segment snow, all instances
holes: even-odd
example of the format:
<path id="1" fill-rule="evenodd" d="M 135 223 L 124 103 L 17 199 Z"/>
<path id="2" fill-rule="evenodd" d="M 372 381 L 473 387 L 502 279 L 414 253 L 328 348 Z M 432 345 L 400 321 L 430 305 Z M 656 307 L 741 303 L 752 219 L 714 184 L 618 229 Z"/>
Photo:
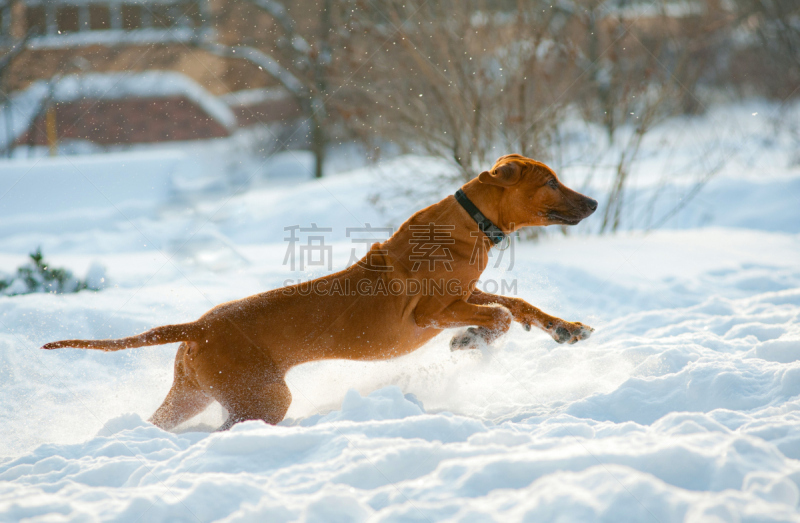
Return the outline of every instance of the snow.
<path id="1" fill-rule="evenodd" d="M 240 106 L 247 106 L 267 102 L 284 101 L 291 95 L 283 88 L 271 87 L 269 88 L 262 88 L 248 89 L 237 91 L 219 96 L 220 100 L 233 107 Z"/>
<path id="2" fill-rule="evenodd" d="M 46 158 L 7 162 L 0 172 L 0 194 L 5 195 L 0 202 L 0 215 L 12 217 L 5 227 L 16 227 L 18 221 L 30 223 L 37 216 L 47 216 L 47 221 L 71 209 L 83 209 L 94 206 L 100 199 L 102 207 L 125 207 L 127 203 L 132 206 L 145 202 L 165 201 L 169 195 L 172 174 L 185 159 L 184 155 L 171 151 L 166 151 L 161 154 L 154 154 L 147 158 L 133 154 L 91 155 L 82 156 Z"/>
<path id="3" fill-rule="evenodd" d="M 316 181 L 310 179 L 308 154 L 288 151 L 254 168 L 254 181 L 246 191 L 184 199 L 180 187 L 162 202 L 146 188 L 127 204 L 142 211 L 122 214 L 111 207 L 37 208 L 38 222 L 15 206 L 0 226 L 0 272 L 11 273 L 38 244 L 50 262 L 82 276 L 96 262 L 105 267 L 108 287 L 100 292 L 0 297 L 0 520 L 67 521 L 660 521 L 800 521 L 800 215 L 800 168 L 790 160 L 792 141 L 780 146 L 759 145 L 746 173 L 733 161 L 659 231 L 627 230 L 612 236 L 552 235 L 539 242 L 514 244 L 512 270 L 507 259 L 486 272 L 483 281 L 516 280 L 519 295 L 547 312 L 597 328 L 591 339 L 573 346 L 558 345 L 545 334 L 516 326 L 496 345 L 474 352 L 449 352 L 449 332 L 408 356 L 384 362 L 329 361 L 295 367 L 287 377 L 294 399 L 286 420 L 275 427 L 254 420 L 215 434 L 225 415 L 217 404 L 169 434 L 145 422 L 170 388 L 175 345 L 106 353 L 79 350 L 39 351 L 41 343 L 64 338 L 125 336 L 160 324 L 192 320 L 218 303 L 281 286 L 286 279 L 325 274 L 325 267 L 311 267 L 300 275 L 283 265 L 287 225 L 333 227 L 325 241 L 333 246 L 335 270 L 347 264 L 352 246 L 346 227 L 381 226 L 388 217 L 367 202 L 387 178 L 417 180 L 445 165 L 422 157 L 404 156 Z M 182 165 L 189 160 L 165 149 L 126 153 L 148 166 L 161 157 Z M 394 203 L 388 213 L 397 218 L 423 202 Z M 52 173 L 68 173 L 69 163 L 58 157 L 47 164 Z M 0 180 L 20 171 L 15 161 L 0 166 Z M 677 190 L 687 183 L 677 180 L 665 190 Z"/>
<path id="4" fill-rule="evenodd" d="M 113 29 L 86 31 L 72 33 L 43 35 L 34 38 L 29 41 L 28 46 L 33 49 L 52 49 L 67 48 L 79 46 L 105 45 L 110 46 L 125 44 L 141 45 L 158 43 L 162 44 L 177 43 L 190 43 L 199 39 L 210 38 L 214 33 L 210 30 L 176 26 L 167 29 L 147 28 L 133 30 L 123 29 Z"/>

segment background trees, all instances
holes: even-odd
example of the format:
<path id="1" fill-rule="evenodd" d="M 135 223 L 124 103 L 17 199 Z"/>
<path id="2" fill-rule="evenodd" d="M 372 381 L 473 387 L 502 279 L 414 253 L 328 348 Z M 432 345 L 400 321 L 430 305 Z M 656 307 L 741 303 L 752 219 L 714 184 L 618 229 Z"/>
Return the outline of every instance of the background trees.
<path id="1" fill-rule="evenodd" d="M 790 94 L 772 85 L 798 86 L 790 71 L 797 59 L 798 9 L 792 3 L 768 0 L 742 0 L 735 4 L 712 0 L 647 2 L 631 0 L 539 1 L 449 1 L 435 2 L 393 0 L 379 3 L 367 2 L 352 16 L 360 44 L 371 51 L 368 67 L 359 61 L 349 65 L 354 73 L 352 103 L 347 112 L 347 127 L 366 142 L 390 144 L 444 159 L 456 167 L 461 182 L 470 179 L 504 153 L 514 151 L 551 163 L 557 170 L 581 164 L 585 177 L 570 183 L 586 183 L 600 170 L 608 181 L 599 232 L 618 230 L 628 201 L 631 172 L 639 160 L 645 138 L 669 116 L 699 114 L 733 89 L 769 96 Z M 691 194 L 721 168 L 719 161 L 709 162 L 700 151 Z M 579 148 L 571 129 L 576 122 L 603 131 L 605 138 L 596 136 Z M 756 71 L 765 69 L 761 61 L 784 70 L 775 78 L 760 80 Z M 452 184 L 453 180 L 443 179 L 440 185 Z"/>
<path id="2" fill-rule="evenodd" d="M 24 21 L 20 1 L 0 1 L 0 79 L 4 95 L 40 80 L 73 71 L 75 59 L 87 66 L 82 71 L 110 71 L 154 68 L 180 70 L 217 95 L 255 88 L 281 87 L 300 111 L 303 122 L 291 130 L 314 155 L 314 176 L 322 176 L 330 146 L 350 140 L 376 152 L 415 151 L 447 161 L 457 174 L 430 178 L 432 188 L 467 181 L 503 154 L 513 151 L 546 161 L 562 172 L 581 171 L 582 177 L 569 183 L 587 184 L 602 177 L 605 184 L 600 232 L 617 230 L 630 203 L 630 181 L 648 138 L 669 116 L 701 114 L 718 101 L 755 95 L 783 101 L 797 95 L 800 77 L 800 4 L 791 0 L 489 0 L 207 0 L 192 0 L 191 41 L 151 42 L 139 48 L 112 43 L 101 49 L 83 45 L 22 53 L 30 32 L 9 30 L 12 13 Z M 698 161 L 695 189 L 719 169 L 719 162 Z M 134 1 L 139 9 L 177 9 L 170 0 Z M 272 137 L 269 152 L 282 148 L 289 140 Z M 162 20 L 165 32 L 176 25 L 176 20 Z M 74 0 L 59 0 L 60 9 Z"/>
<path id="3" fill-rule="evenodd" d="M 341 28 L 347 24 L 349 2 L 335 2 L 331 0 L 316 2 L 280 2 L 276 0 L 244 0 L 227 3 L 214 14 L 216 18 L 214 25 L 223 29 L 215 41 L 200 40 L 199 46 L 221 56 L 248 60 L 288 91 L 294 98 L 308 122 L 310 147 L 315 157 L 314 175 L 318 178 L 323 175 L 326 148 L 333 132 L 329 105 L 337 87 L 331 78 L 335 60 L 348 51 L 349 33 Z"/>

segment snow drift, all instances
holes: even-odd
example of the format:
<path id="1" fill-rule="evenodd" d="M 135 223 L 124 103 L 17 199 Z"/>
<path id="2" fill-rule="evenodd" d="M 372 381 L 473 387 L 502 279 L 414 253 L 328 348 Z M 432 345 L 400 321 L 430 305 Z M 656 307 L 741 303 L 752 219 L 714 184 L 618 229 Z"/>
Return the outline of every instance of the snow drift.
<path id="1" fill-rule="evenodd" d="M 43 225 L 37 236 L 51 261 L 81 274 L 96 260 L 105 266 L 112 285 L 100 293 L 0 297 L 0 513 L 0 520 L 69 521 L 659 521 L 800 521 L 800 238 L 797 218 L 798 168 L 773 166 L 774 179 L 722 175 L 665 230 L 598 237 L 576 235 L 516 246 L 514 269 L 490 268 L 484 279 L 516 279 L 519 295 L 549 312 L 596 327 L 593 338 L 574 346 L 558 346 L 547 335 L 514 327 L 502 341 L 482 351 L 450 353 L 448 332 L 409 356 L 383 362 L 320 361 L 293 369 L 287 377 L 294 399 L 288 418 L 278 427 L 247 421 L 224 433 L 211 433 L 225 418 L 218 404 L 170 434 L 145 422 L 170 388 L 174 345 L 107 353 L 75 350 L 37 351 L 42 342 L 65 338 L 122 337 L 165 323 L 189 322 L 217 303 L 279 286 L 293 274 L 284 265 L 284 225 L 331 225 L 336 267 L 346 264 L 351 250 L 344 228 L 382 219 L 366 201 L 375 184 L 368 169 L 301 185 L 268 185 L 237 195 L 200 201 L 191 207 L 100 223 L 76 217 L 74 224 Z M 9 272 L 24 258 L 26 234 L 4 229 L 0 251 L 0 269 Z M 401 157 L 389 166 L 394 173 L 419 169 L 419 159 Z M 781 212 L 763 213 L 765 204 Z"/>

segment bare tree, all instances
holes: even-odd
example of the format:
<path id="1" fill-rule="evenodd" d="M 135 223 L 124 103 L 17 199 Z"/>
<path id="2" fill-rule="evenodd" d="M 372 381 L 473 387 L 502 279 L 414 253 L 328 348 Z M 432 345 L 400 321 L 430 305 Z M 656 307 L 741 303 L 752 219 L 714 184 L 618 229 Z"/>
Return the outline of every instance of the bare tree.
<path id="1" fill-rule="evenodd" d="M 555 33 L 557 12 L 547 4 L 546 17 L 538 10 L 545 2 L 521 2 L 508 13 L 492 7 L 491 3 L 455 1 L 428 2 L 412 0 L 385 2 L 381 8 L 362 14 L 357 30 L 363 33 L 374 55 L 369 68 L 360 71 L 361 97 L 368 102 L 352 110 L 353 128 L 362 130 L 365 137 L 378 136 L 446 159 L 456 166 L 462 180 L 466 181 L 508 149 L 546 158 L 548 140 L 558 116 L 565 106 L 555 93 L 551 81 L 565 56 Z"/>
<path id="2" fill-rule="evenodd" d="M 257 66 L 287 90 L 294 98 L 310 125 L 310 141 L 315 160 L 315 177 L 322 177 L 326 150 L 334 121 L 331 117 L 329 106 L 334 88 L 331 84 L 334 49 L 346 53 L 348 32 L 334 31 L 334 20 L 340 21 L 348 16 L 347 2 L 335 4 L 332 0 L 291 4 L 297 9 L 304 8 L 317 10 L 316 24 L 299 25 L 287 7 L 288 3 L 275 0 L 242 0 L 216 13 L 217 25 L 223 27 L 238 24 L 237 30 L 224 32 L 219 41 L 211 42 L 199 40 L 198 45 L 215 54 L 228 57 L 245 59 Z M 272 20 L 279 33 L 264 30 L 264 15 Z M 308 22 L 310 17 L 304 17 L 302 22 Z"/>
<path id="3" fill-rule="evenodd" d="M 0 23 L 2 27 L 2 33 L 0 33 L 0 93 L 1 97 L 0 104 L 6 106 L 4 122 L 7 143 L 3 144 L 2 154 L 11 157 L 13 149 L 13 115 L 8 78 L 8 73 L 15 58 L 25 50 L 28 40 L 35 35 L 33 30 L 29 30 L 20 36 L 15 36 L 10 29 L 14 8 L 21 1 L 12 0 L 1 4 L 0 9 Z"/>
<path id="4" fill-rule="evenodd" d="M 602 210 L 603 216 L 599 232 L 614 232 L 620 227 L 623 208 L 627 207 L 626 190 L 646 135 L 667 117 L 675 114 L 700 112 L 704 106 L 697 93 L 697 86 L 703 74 L 712 71 L 724 40 L 722 36 L 730 27 L 730 17 L 711 7 L 700 12 L 668 13 L 668 2 L 642 3 L 627 2 L 613 3 L 598 0 L 584 3 L 569 12 L 577 29 L 570 40 L 577 64 L 584 71 L 573 97 L 586 121 L 600 124 L 605 130 L 613 160 L 612 175 Z M 602 149 L 599 156 L 609 156 Z"/>
<path id="5" fill-rule="evenodd" d="M 752 29 L 758 37 L 764 48 L 773 53 L 772 58 L 797 75 L 800 70 L 800 4 L 792 0 L 735 0 L 739 22 Z"/>
<path id="6" fill-rule="evenodd" d="M 350 117 L 366 139 L 377 137 L 447 160 L 456 166 L 462 184 L 505 152 L 518 152 L 565 167 L 578 160 L 610 173 L 599 232 L 613 232 L 621 226 L 624 207 L 630 206 L 627 189 L 647 135 L 665 118 L 678 113 L 695 113 L 703 109 L 696 87 L 715 68 L 719 50 L 727 43 L 720 35 L 730 30 L 730 17 L 712 4 L 698 11 L 670 12 L 667 1 L 652 2 L 592 0 L 577 2 L 521 1 L 517 2 L 447 1 L 432 3 L 413 1 L 390 1 L 362 15 L 357 21 L 375 57 L 369 69 L 361 72 L 362 99 L 370 103 L 355 106 Z M 600 125 L 606 132 L 606 144 L 594 143 L 577 158 L 565 159 L 562 147 L 571 139 L 562 131 L 578 118 L 590 125 Z M 455 180 L 442 178 L 442 186 Z"/>

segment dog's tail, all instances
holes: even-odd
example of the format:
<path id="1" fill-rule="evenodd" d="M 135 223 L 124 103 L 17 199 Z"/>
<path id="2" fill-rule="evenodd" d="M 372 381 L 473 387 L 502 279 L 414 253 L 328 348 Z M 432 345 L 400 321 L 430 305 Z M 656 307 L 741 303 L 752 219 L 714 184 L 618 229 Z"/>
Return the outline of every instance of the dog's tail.
<path id="1" fill-rule="evenodd" d="M 100 340 L 66 340 L 48 343 L 40 348 L 49 350 L 70 347 L 74 348 L 93 349 L 107 351 L 114 351 L 145 346 L 158 345 L 186 341 L 194 341 L 201 338 L 204 328 L 198 321 L 190 323 L 180 324 L 157 327 L 138 335 L 120 339 Z"/>

